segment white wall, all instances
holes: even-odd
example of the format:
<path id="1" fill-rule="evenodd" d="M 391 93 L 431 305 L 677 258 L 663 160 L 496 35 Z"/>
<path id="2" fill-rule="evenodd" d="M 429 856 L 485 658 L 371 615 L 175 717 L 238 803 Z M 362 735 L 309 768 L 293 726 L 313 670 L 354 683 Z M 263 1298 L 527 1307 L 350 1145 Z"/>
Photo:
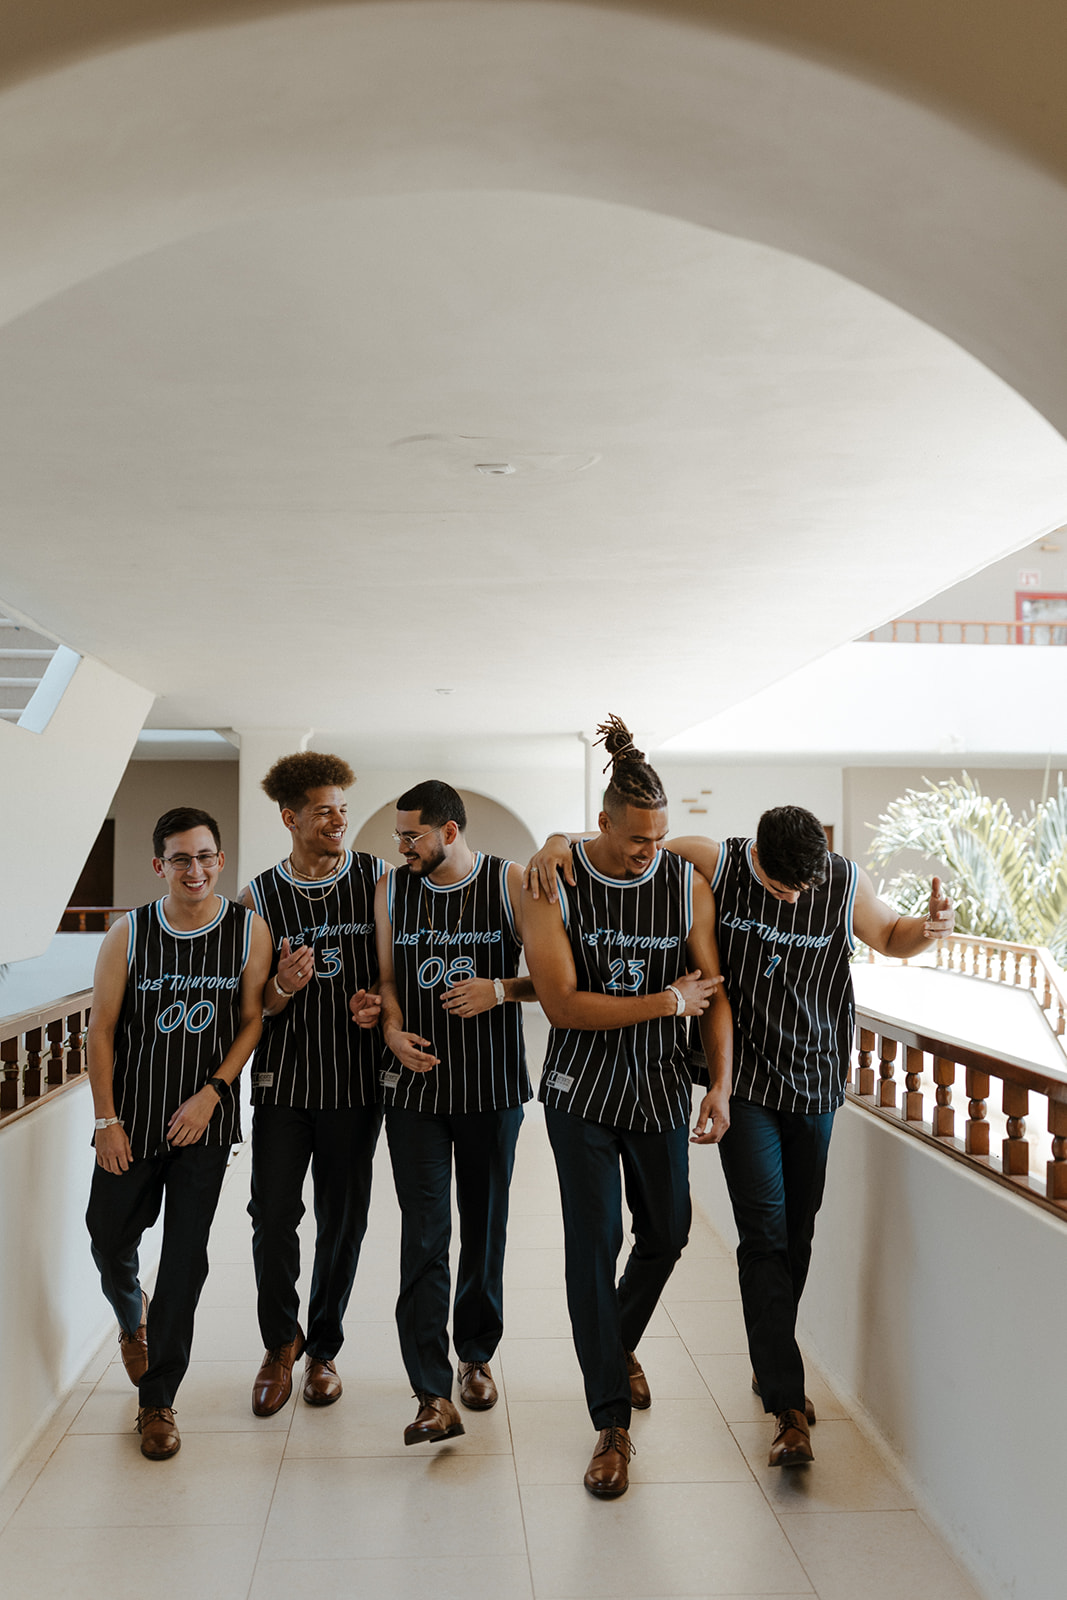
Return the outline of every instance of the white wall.
<path id="1" fill-rule="evenodd" d="M 1055 1407 L 1067 1310 L 1067 1223 L 1021 1200 L 863 1110 L 847 1105 L 836 1118 L 825 1201 L 819 1217 L 812 1266 L 801 1312 L 801 1344 L 857 1418 L 882 1439 L 915 1491 L 923 1513 L 954 1549 L 982 1592 L 999 1600 L 1062 1600 L 1062 1445 Z M 725 1238 L 737 1241 L 720 1164 L 692 1161 L 694 1197 Z"/>
<path id="2" fill-rule="evenodd" d="M 39 955 L 47 948 L 110 804 L 153 698 L 151 693 L 91 659 L 83 659 L 45 730 L 39 734 L 0 721 L 0 858 L 4 863 L 4 892 L 0 900 L 0 963 Z"/>
<path id="3" fill-rule="evenodd" d="M 112 1311 L 103 1297 L 84 1222 L 94 1159 L 91 1143 L 92 1103 L 86 1078 L 15 1122 L 0 1127 L 0 1318 L 5 1331 L 6 1382 L 0 1416 L 0 1483 L 7 1479 L 114 1324 Z M 147 1276 L 158 1264 L 158 1235 L 146 1234 L 141 1251 L 141 1269 Z"/>
<path id="4" fill-rule="evenodd" d="M 684 761 L 652 751 L 651 760 L 667 791 L 672 835 L 705 834 L 717 840 L 732 836 L 753 836 L 762 811 L 783 804 L 801 805 L 814 813 L 823 823 L 834 826 L 835 849 L 842 849 L 843 817 L 842 768 L 831 764 L 729 764 L 710 757 L 701 762 Z M 697 809 L 706 807 L 706 815 L 686 802 L 694 797 Z"/>

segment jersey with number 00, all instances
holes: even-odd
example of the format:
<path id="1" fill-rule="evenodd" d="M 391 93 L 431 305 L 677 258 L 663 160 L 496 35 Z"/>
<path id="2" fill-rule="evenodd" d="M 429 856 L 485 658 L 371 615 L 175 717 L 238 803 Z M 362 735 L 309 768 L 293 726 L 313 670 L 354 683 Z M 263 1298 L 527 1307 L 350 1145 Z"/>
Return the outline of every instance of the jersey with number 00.
<path id="1" fill-rule="evenodd" d="M 388 902 L 392 927 L 394 974 L 405 1031 L 431 1041 L 431 1050 L 441 1063 L 424 1074 L 407 1069 L 387 1050 L 382 1076 L 384 1105 L 438 1114 L 452 1114 L 505 1109 L 526 1102 L 532 1095 L 526 1067 L 521 1005 L 508 1000 L 470 1018 L 457 1017 L 443 1007 L 441 997 L 448 988 L 469 977 L 512 979 L 517 973 L 521 948 L 508 889 L 508 861 L 477 852 L 471 873 L 458 883 L 440 886 L 402 866 L 390 875 Z"/>
<path id="2" fill-rule="evenodd" d="M 219 911 L 209 926 L 188 933 L 167 924 L 162 900 L 127 913 L 127 983 L 115 1040 L 113 1083 L 117 1116 L 122 1118 L 135 1160 L 165 1151 L 167 1125 L 173 1112 L 216 1073 L 240 1028 L 240 986 L 251 940 L 252 912 L 221 897 Z M 236 1089 L 223 1096 L 201 1140 L 205 1145 L 224 1146 L 241 1142 L 239 1095 Z"/>
<path id="3" fill-rule="evenodd" d="M 293 950 L 306 945 L 314 949 L 314 978 L 291 998 L 278 1015 L 265 1018 L 262 1037 L 252 1064 L 252 1103 L 307 1109 L 336 1109 L 375 1103 L 379 1097 L 377 1079 L 381 1053 L 379 1029 L 361 1030 L 352 1019 L 348 1001 L 357 990 L 369 988 L 378 978 L 373 906 L 376 882 L 388 870 L 385 862 L 368 854 L 348 852 L 335 876 L 317 883 L 295 878 L 284 862 L 253 879 L 250 886 L 255 908 L 268 924 L 273 942 L 272 973 L 276 972 L 284 938 Z"/>
<path id="4" fill-rule="evenodd" d="M 687 971 L 686 942 L 692 925 L 694 869 L 686 862 L 661 850 L 641 877 L 619 880 L 602 875 L 593 867 L 581 842 L 573 846 L 575 888 L 559 883 L 561 909 L 574 960 L 578 990 L 624 997 L 661 993 Z M 684 1018 L 665 1017 L 616 1029 L 552 1029 L 538 1097 L 547 1105 L 608 1126 L 638 1132 L 665 1131 L 688 1121 L 692 1100 Z"/>
<path id="5" fill-rule="evenodd" d="M 831 852 L 825 883 L 805 890 L 794 904 L 780 901 L 763 887 L 752 861 L 752 840 L 731 837 L 722 843 L 713 884 L 717 909 L 717 934 L 726 990 L 734 1016 L 734 1095 L 778 1110 L 811 1114 L 826 1113 L 841 1104 L 854 1033 L 854 1004 L 849 960 L 854 947 L 852 920 L 857 880 L 856 864 Z"/>

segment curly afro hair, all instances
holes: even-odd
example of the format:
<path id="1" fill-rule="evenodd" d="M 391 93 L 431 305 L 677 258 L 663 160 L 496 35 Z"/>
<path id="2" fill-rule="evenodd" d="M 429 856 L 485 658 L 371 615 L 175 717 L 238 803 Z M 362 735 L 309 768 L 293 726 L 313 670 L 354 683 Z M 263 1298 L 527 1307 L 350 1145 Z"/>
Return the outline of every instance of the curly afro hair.
<path id="1" fill-rule="evenodd" d="M 281 758 L 274 763 L 262 781 L 261 786 L 267 796 L 281 808 L 299 812 L 307 803 L 309 790 L 325 787 L 349 788 L 357 781 L 351 767 L 341 758 L 332 754 L 309 751 L 295 753 Z"/>

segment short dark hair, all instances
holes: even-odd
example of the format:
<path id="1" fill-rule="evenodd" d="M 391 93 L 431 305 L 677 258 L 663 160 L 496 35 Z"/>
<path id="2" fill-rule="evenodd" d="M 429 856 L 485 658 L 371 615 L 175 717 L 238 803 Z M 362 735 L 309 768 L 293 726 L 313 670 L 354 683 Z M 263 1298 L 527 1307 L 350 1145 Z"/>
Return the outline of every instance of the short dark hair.
<path id="1" fill-rule="evenodd" d="M 645 760 L 644 753 L 635 747 L 631 733 L 619 717 L 612 715 L 598 727 L 596 743 L 603 743 L 610 758 L 611 776 L 603 801 L 605 811 L 613 818 L 619 817 L 628 806 L 649 811 L 665 807 L 668 801 L 659 776 Z"/>
<path id="2" fill-rule="evenodd" d="M 460 832 L 464 832 L 467 826 L 467 812 L 462 798 L 452 786 L 440 780 L 425 780 L 402 794 L 396 802 L 397 811 L 418 811 L 422 824 L 429 828 L 442 828 L 450 821 L 455 822 Z"/>
<path id="3" fill-rule="evenodd" d="M 760 818 L 757 830 L 756 845 L 760 865 L 767 876 L 787 889 L 797 889 L 820 884 L 825 880 L 828 868 L 828 853 L 826 833 L 822 824 L 814 814 L 804 808 L 786 805 L 767 810 Z"/>
<path id="4" fill-rule="evenodd" d="M 194 827 L 203 826 L 210 829 L 217 849 L 221 849 L 221 837 L 218 823 L 208 812 L 198 808 L 184 806 L 170 809 L 158 819 L 153 831 L 153 849 L 156 859 L 163 859 L 166 839 L 176 834 L 188 831 Z"/>
<path id="5" fill-rule="evenodd" d="M 355 774 L 348 763 L 336 755 L 321 752 L 307 751 L 284 756 L 275 762 L 261 782 L 261 787 L 268 797 L 282 808 L 299 812 L 308 802 L 308 790 L 327 787 L 349 788 L 356 782 Z"/>

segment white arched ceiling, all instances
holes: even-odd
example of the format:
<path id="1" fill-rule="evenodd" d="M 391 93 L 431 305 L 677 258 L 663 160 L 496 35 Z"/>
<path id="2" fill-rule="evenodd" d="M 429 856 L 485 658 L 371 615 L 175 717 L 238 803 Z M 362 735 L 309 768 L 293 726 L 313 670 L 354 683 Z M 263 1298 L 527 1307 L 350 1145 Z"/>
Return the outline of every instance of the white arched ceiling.
<path id="1" fill-rule="evenodd" d="M 485 732 L 588 726 L 608 700 L 664 735 L 695 722 L 1063 520 L 1067 475 L 1064 443 L 1012 392 L 922 322 L 950 336 L 1056 421 L 1067 425 L 1065 195 L 1057 181 L 946 119 L 829 68 L 693 23 L 591 6 L 409 2 L 307 11 L 132 45 L 18 85 L 0 96 L 3 523 L 16 532 L 0 598 L 163 696 L 156 721 L 243 725 L 294 721 Z M 475 463 L 504 458 L 519 468 L 511 477 L 479 477 Z"/>

